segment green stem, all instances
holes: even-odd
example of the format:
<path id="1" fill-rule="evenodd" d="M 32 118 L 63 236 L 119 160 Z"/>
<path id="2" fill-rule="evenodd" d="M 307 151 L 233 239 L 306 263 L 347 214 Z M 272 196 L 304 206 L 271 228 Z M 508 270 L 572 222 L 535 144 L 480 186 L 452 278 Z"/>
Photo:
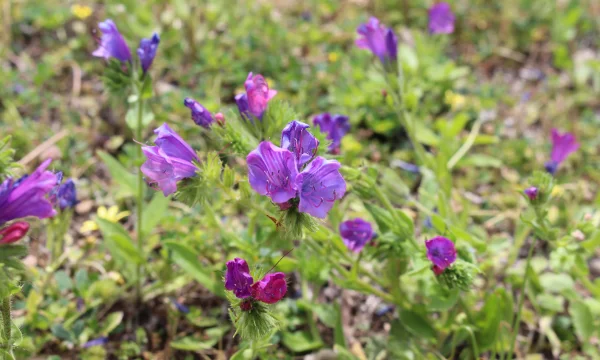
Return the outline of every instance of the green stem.
<path id="1" fill-rule="evenodd" d="M 388 211 L 396 223 L 399 224 L 403 222 L 403 220 L 399 218 L 396 212 L 397 210 L 383 193 L 379 185 L 374 187 L 375 194 L 377 198 Z M 411 236 L 410 239 L 415 248 L 418 249 L 420 248 L 414 236 Z"/>
<path id="2" fill-rule="evenodd" d="M 306 312 L 307 320 L 313 341 L 317 341 L 322 342 L 322 340 L 319 332 L 314 318 L 314 314 L 312 308 Z M 309 289 L 308 282 L 304 279 L 301 280 L 302 295 L 304 299 L 308 303 L 312 304 L 312 299 L 309 298 Z"/>
<path id="3" fill-rule="evenodd" d="M 143 175 L 140 168 L 138 168 L 137 177 L 138 188 L 136 201 L 137 203 L 137 224 L 136 228 L 137 232 L 137 245 L 138 253 L 143 256 L 144 251 L 143 247 L 142 228 L 144 188 Z M 142 141 L 143 106 L 143 100 L 140 93 L 139 95 L 138 102 L 138 108 L 136 134 L 136 140 Z M 143 268 L 142 264 L 138 264 L 136 271 L 137 282 L 136 287 L 136 297 L 138 302 L 141 302 L 142 296 L 142 280 Z M 141 146 L 136 146 L 136 158 L 139 162 L 142 156 Z"/>
<path id="4" fill-rule="evenodd" d="M 0 306 L 0 312 L 2 316 L 2 325 L 4 337 L 6 339 L 6 343 L 4 344 L 4 348 L 8 353 L 12 355 L 12 339 L 11 341 L 12 334 L 12 330 L 11 325 L 12 327 L 11 314 L 11 302 L 10 295 L 1 301 Z"/>

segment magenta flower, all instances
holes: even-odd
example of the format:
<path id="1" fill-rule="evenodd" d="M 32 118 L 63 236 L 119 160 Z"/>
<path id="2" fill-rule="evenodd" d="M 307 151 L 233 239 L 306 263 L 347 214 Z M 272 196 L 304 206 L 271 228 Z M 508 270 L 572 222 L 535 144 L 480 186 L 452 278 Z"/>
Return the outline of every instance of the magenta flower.
<path id="1" fill-rule="evenodd" d="M 293 154 L 289 151 L 278 147 L 269 142 L 264 141 L 260 143 L 258 147 L 247 156 L 247 160 L 249 175 L 249 182 L 251 186 L 258 194 L 269 196 L 274 203 L 283 203 L 295 197 L 297 192 L 295 185 L 295 180 L 298 174 L 297 165 Z"/>
<path id="2" fill-rule="evenodd" d="M 449 34 L 454 32 L 455 17 L 453 13 L 449 4 L 445 2 L 439 2 L 431 7 L 428 12 L 429 18 L 429 22 L 428 26 L 430 34 Z"/>
<path id="3" fill-rule="evenodd" d="M 249 267 L 246 261 L 240 258 L 236 258 L 226 263 L 227 269 L 225 276 L 225 288 L 230 291 L 233 291 L 236 297 L 243 299 L 251 296 L 251 286 L 254 281 L 249 271 Z"/>
<path id="4" fill-rule="evenodd" d="M 349 119 L 347 116 L 336 114 L 332 115 L 328 113 L 323 113 L 313 117 L 313 124 L 319 127 L 320 131 L 327 134 L 327 139 L 331 140 L 331 143 L 328 148 L 328 151 L 333 154 L 338 154 L 340 150 L 341 140 L 344 135 L 349 132 L 350 128 Z"/>
<path id="5" fill-rule="evenodd" d="M 550 174 L 554 175 L 560 164 L 572 153 L 578 150 L 580 145 L 576 140 L 575 136 L 571 133 L 566 133 L 562 134 L 556 129 L 552 129 L 551 137 L 552 145 L 551 160 L 545 163 L 545 168 Z"/>
<path id="6" fill-rule="evenodd" d="M 0 230 L 0 245 L 9 244 L 16 242 L 22 238 L 26 235 L 30 227 L 29 223 L 21 221 L 15 222 L 8 226 Z"/>
<path id="7" fill-rule="evenodd" d="M 299 168 L 312 159 L 316 154 L 319 142 L 307 129 L 311 126 L 295 120 L 286 125 L 282 132 L 281 139 L 281 147 L 290 151 L 293 153 Z"/>
<path id="8" fill-rule="evenodd" d="M 210 127 L 214 121 L 213 116 L 206 108 L 199 103 L 193 99 L 188 97 L 184 101 L 184 105 L 190 109 L 193 121 L 198 125 L 206 128 L 210 128 Z"/>
<path id="9" fill-rule="evenodd" d="M 269 89 L 267 82 L 262 75 L 258 74 L 254 75 L 250 72 L 244 84 L 246 90 L 246 94 L 240 94 L 235 97 L 236 103 L 242 116 L 251 120 L 251 116 L 261 120 L 266 109 L 269 101 L 277 94 L 276 90 Z"/>
<path id="10" fill-rule="evenodd" d="M 355 42 L 358 47 L 362 49 L 367 49 L 377 56 L 384 65 L 391 60 L 396 62 L 397 56 L 397 38 L 392 29 L 382 25 L 377 18 L 371 17 L 367 23 L 360 25 L 357 29 L 357 33 L 362 36 Z"/>
<path id="11" fill-rule="evenodd" d="M 140 42 L 139 49 L 138 47 L 137 52 L 143 72 L 146 73 L 152 64 L 155 57 L 156 53 L 160 40 L 159 34 L 155 33 L 150 39 L 143 38 Z"/>
<path id="12" fill-rule="evenodd" d="M 375 234 L 370 223 L 360 218 L 346 221 L 341 223 L 339 227 L 339 230 L 344 243 L 352 252 L 359 253 L 372 238 Z"/>
<path id="13" fill-rule="evenodd" d="M 12 220 L 29 216 L 34 216 L 41 219 L 54 216 L 56 212 L 53 208 L 51 203 L 47 198 L 48 193 L 53 189 L 57 182 L 57 178 L 55 174 L 45 170 L 51 162 L 50 158 L 41 164 L 32 174 L 23 176 L 19 180 L 15 181 L 10 178 L 5 180 L 0 186 L 0 225 L 4 223 Z"/>
<path id="14" fill-rule="evenodd" d="M 524 190 L 525 195 L 532 201 L 537 199 L 538 193 L 538 188 L 534 186 L 532 186 Z"/>
<path id="15" fill-rule="evenodd" d="M 341 166 L 339 162 L 335 160 L 328 160 L 319 156 L 314 159 L 296 178 L 295 182 L 299 193 L 299 205 L 298 210 L 318 218 L 325 218 L 327 214 L 333 206 L 335 200 L 342 198 L 346 191 L 346 183 L 339 171 Z"/>
<path id="16" fill-rule="evenodd" d="M 123 62 L 131 61 L 131 53 L 129 48 L 123 37 L 118 30 L 115 24 L 110 18 L 102 22 L 99 23 L 99 27 L 102 32 L 99 47 L 91 55 L 108 59 L 112 57 Z"/>
<path id="17" fill-rule="evenodd" d="M 142 150 L 147 159 L 145 163 L 142 165 L 141 170 L 151 184 L 156 185 L 162 190 L 164 195 L 167 196 L 173 193 L 177 190 L 177 182 L 183 179 L 195 176 L 196 168 L 192 161 L 199 161 L 198 157 L 191 147 L 176 133 L 165 123 L 153 132 L 158 135 L 155 141 L 156 146 L 142 146 Z"/>
<path id="18" fill-rule="evenodd" d="M 269 304 L 273 304 L 281 300 L 285 295 L 287 291 L 287 284 L 285 278 L 285 274 L 281 272 L 267 274 L 262 280 L 261 280 L 253 284 L 251 288 L 252 297 L 262 302 Z"/>
<path id="19" fill-rule="evenodd" d="M 454 243 L 450 240 L 441 236 L 437 236 L 425 242 L 427 250 L 427 257 L 433 264 L 433 270 L 438 275 L 451 265 L 456 259 L 456 251 Z"/>

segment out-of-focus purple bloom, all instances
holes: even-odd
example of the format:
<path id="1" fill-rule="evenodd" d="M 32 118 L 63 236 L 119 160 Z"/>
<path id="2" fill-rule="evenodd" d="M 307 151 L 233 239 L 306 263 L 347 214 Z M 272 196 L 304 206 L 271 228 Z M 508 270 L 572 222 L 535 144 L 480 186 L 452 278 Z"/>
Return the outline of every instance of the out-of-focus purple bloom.
<path id="1" fill-rule="evenodd" d="M 532 186 L 524 190 L 525 195 L 532 201 L 537 199 L 538 193 L 538 188 L 534 186 Z"/>
<path id="2" fill-rule="evenodd" d="M 372 225 L 368 222 L 360 218 L 346 221 L 341 223 L 339 227 L 339 230 L 344 243 L 352 252 L 359 253 L 364 247 L 373 237 L 374 233 L 373 232 Z"/>
<path id="3" fill-rule="evenodd" d="M 299 191 L 299 211 L 307 213 L 318 218 L 325 218 L 327 214 L 333 206 L 335 200 L 342 198 L 346 191 L 346 183 L 339 171 L 340 163 L 335 160 L 327 160 L 322 157 L 316 157 L 295 179 L 296 186 Z"/>
<path id="4" fill-rule="evenodd" d="M 99 23 L 99 27 L 102 32 L 99 47 L 92 54 L 93 56 L 102 57 L 106 59 L 113 57 L 122 62 L 126 62 L 131 60 L 131 53 L 129 48 L 123 37 L 118 30 L 115 24 L 110 18 L 102 22 Z"/>
<path id="5" fill-rule="evenodd" d="M 562 134 L 556 129 L 552 129 L 551 137 L 552 145 L 551 160 L 546 163 L 545 166 L 546 169 L 549 173 L 554 175 L 560 164 L 572 153 L 578 150 L 580 145 L 576 140 L 575 136 L 571 133 L 567 132 Z"/>
<path id="6" fill-rule="evenodd" d="M 339 149 L 341 144 L 341 140 L 344 135 L 349 132 L 350 128 L 349 119 L 347 116 L 336 114 L 332 115 L 329 113 L 323 113 L 313 117 L 313 124 L 319 127 L 321 132 L 327 133 L 327 139 L 332 141 L 329 146 L 328 151 L 333 154 L 339 153 Z"/>
<path id="7" fill-rule="evenodd" d="M 75 184 L 73 180 L 69 179 L 64 183 L 62 183 L 63 177 L 62 172 L 56 173 L 57 178 L 57 182 L 54 188 L 50 191 L 49 195 L 49 199 L 54 206 L 58 206 L 62 210 L 74 207 L 77 203 L 77 197 Z"/>
<path id="8" fill-rule="evenodd" d="M 155 33 L 150 39 L 143 38 L 140 42 L 139 49 L 138 47 L 137 52 L 143 72 L 146 73 L 152 64 L 155 57 L 156 53 L 160 40 L 159 34 Z"/>
<path id="9" fill-rule="evenodd" d="M 108 337 L 101 337 L 89 341 L 82 345 L 84 346 L 81 347 L 85 348 L 89 348 L 95 346 L 103 346 L 107 344 L 108 342 Z"/>
<path id="10" fill-rule="evenodd" d="M 367 49 L 377 56 L 384 65 L 391 60 L 395 61 L 397 58 L 397 38 L 392 29 L 382 25 L 377 18 L 371 17 L 368 22 L 360 25 L 357 29 L 357 33 L 362 36 L 355 42 L 358 47 L 362 49 Z"/>
<path id="11" fill-rule="evenodd" d="M 167 196 L 173 193 L 177 190 L 177 181 L 194 176 L 196 172 L 196 167 L 192 161 L 199 161 L 198 157 L 191 147 L 176 133 L 165 123 L 153 132 L 158 135 L 155 141 L 156 146 L 142 146 L 142 150 L 147 159 L 145 163 L 142 165 L 141 170 L 151 184 L 155 184 L 162 190 L 164 195 Z"/>
<path id="12" fill-rule="evenodd" d="M 278 147 L 269 142 L 265 141 L 260 143 L 258 147 L 247 156 L 247 162 L 249 174 L 249 182 L 252 188 L 261 195 L 265 195 L 271 198 L 274 203 L 283 203 L 295 197 L 297 192 L 295 185 L 295 181 L 298 174 L 297 165 L 294 156 L 290 151 Z"/>
<path id="13" fill-rule="evenodd" d="M 210 128 L 210 127 L 214 121 L 213 115 L 203 106 L 199 103 L 193 99 L 188 97 L 184 101 L 184 105 L 190 109 L 193 121 L 198 125 L 206 128 Z"/>
<path id="14" fill-rule="evenodd" d="M 274 304 L 283 298 L 287 291 L 287 283 L 285 279 L 285 274 L 281 272 L 267 274 L 262 280 L 261 280 L 253 284 L 251 288 L 252 296 L 255 299 L 268 304 Z"/>
<path id="15" fill-rule="evenodd" d="M 393 160 L 390 165 L 401 168 L 402 169 L 409 172 L 417 174 L 420 173 L 420 169 L 417 165 L 403 161 L 404 160 Z"/>
<path id="16" fill-rule="evenodd" d="M 456 251 L 454 243 L 450 240 L 444 237 L 440 236 L 435 237 L 426 241 L 427 254 L 427 258 L 433 263 L 434 267 L 434 272 L 438 271 L 442 271 L 449 267 L 456 259 Z"/>
<path id="17" fill-rule="evenodd" d="M 227 269 L 225 276 L 225 288 L 230 291 L 233 291 L 236 297 L 243 299 L 251 296 L 251 286 L 253 283 L 253 279 L 250 274 L 248 265 L 246 261 L 240 258 L 236 258 L 226 263 Z"/>
<path id="18" fill-rule="evenodd" d="M 261 121 L 269 101 L 277 94 L 276 90 L 269 89 L 267 82 L 262 75 L 258 74 L 254 75 L 251 71 L 244 84 L 246 90 L 246 94 L 240 94 L 235 97 L 236 103 L 242 116 L 251 120 L 253 116 Z"/>
<path id="19" fill-rule="evenodd" d="M 455 17 L 453 13 L 449 4 L 445 2 L 439 2 L 431 7 L 428 12 L 429 18 L 429 22 L 428 27 L 430 34 L 449 34 L 454 32 Z"/>
<path id="20" fill-rule="evenodd" d="M 16 242 L 22 238 L 26 235 L 30 227 L 29 223 L 20 221 L 14 223 L 0 230 L 0 245 L 6 244 L 10 244 Z"/>
<path id="21" fill-rule="evenodd" d="M 176 298 L 172 297 L 170 299 L 173 304 L 180 313 L 187 314 L 190 312 L 189 308 L 177 300 Z"/>
<path id="22" fill-rule="evenodd" d="M 34 216 L 41 219 L 54 216 L 56 212 L 53 208 L 51 203 L 46 196 L 52 189 L 55 186 L 57 177 L 54 173 L 45 170 L 50 165 L 51 159 L 47 159 L 30 175 L 26 175 L 15 182 L 10 178 L 5 180 L 0 186 L 0 225 L 8 221 L 29 216 Z"/>
<path id="23" fill-rule="evenodd" d="M 286 125 L 282 132 L 281 139 L 281 147 L 290 151 L 293 153 L 297 162 L 298 168 L 300 168 L 314 157 L 318 149 L 319 141 L 307 130 L 310 126 L 302 122 L 295 120 Z"/>

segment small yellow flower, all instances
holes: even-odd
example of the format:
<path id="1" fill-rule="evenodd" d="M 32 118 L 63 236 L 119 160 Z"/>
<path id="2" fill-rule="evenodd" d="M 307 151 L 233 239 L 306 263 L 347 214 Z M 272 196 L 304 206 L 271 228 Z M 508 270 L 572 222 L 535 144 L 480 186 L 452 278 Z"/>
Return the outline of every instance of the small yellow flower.
<path id="1" fill-rule="evenodd" d="M 100 206 L 97 211 L 97 215 L 98 217 L 113 223 L 117 223 L 124 218 L 130 215 L 130 211 L 119 211 L 118 206 L 112 206 L 108 209 L 104 206 Z M 79 232 L 84 233 L 91 232 L 99 229 L 98 225 L 95 221 L 91 220 L 86 220 L 82 225 Z"/>
<path id="2" fill-rule="evenodd" d="M 86 19 L 88 17 L 92 14 L 92 8 L 88 6 L 84 5 L 73 4 L 71 8 L 71 11 L 73 15 L 82 20 Z"/>
<path id="3" fill-rule="evenodd" d="M 274 83 L 272 79 L 267 77 L 268 78 L 265 78 L 266 81 L 269 88 L 269 89 L 273 89 L 273 85 Z"/>
<path id="4" fill-rule="evenodd" d="M 460 94 L 454 92 L 448 89 L 445 93 L 445 98 L 444 100 L 446 104 L 450 106 L 452 110 L 456 110 L 461 108 L 465 105 L 466 101 L 466 97 Z"/>
<path id="5" fill-rule="evenodd" d="M 92 220 L 86 220 L 82 225 L 79 230 L 82 233 L 86 233 L 98 230 L 98 225 Z"/>
<path id="6" fill-rule="evenodd" d="M 337 52 L 331 52 L 329 53 L 328 54 L 328 61 L 332 63 L 338 62 L 339 56 Z"/>
<path id="7" fill-rule="evenodd" d="M 555 198 L 562 196 L 563 193 L 564 195 L 564 189 L 563 187 L 559 185 L 555 185 L 552 190 L 551 195 L 554 199 Z"/>
<path id="8" fill-rule="evenodd" d="M 125 283 L 125 282 L 121 274 L 117 272 L 113 271 L 112 271 L 107 274 L 109 278 L 117 283 L 117 284 L 122 285 Z"/>

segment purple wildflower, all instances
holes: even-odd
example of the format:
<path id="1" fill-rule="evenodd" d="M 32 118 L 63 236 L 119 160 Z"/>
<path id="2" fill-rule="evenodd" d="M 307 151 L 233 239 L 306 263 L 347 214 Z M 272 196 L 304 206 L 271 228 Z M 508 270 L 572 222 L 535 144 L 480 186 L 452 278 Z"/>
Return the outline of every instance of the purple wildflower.
<path id="1" fill-rule="evenodd" d="M 93 339 L 85 343 L 82 347 L 85 348 L 89 348 L 95 346 L 103 346 L 107 344 L 108 342 L 108 337 L 101 337 L 99 338 Z"/>
<path id="2" fill-rule="evenodd" d="M 319 156 L 314 159 L 295 179 L 296 186 L 299 191 L 299 211 L 307 213 L 318 218 L 325 218 L 327 214 L 333 206 L 335 200 L 342 198 L 346 191 L 346 183 L 339 171 L 340 163 L 335 160 L 327 160 Z"/>
<path id="3" fill-rule="evenodd" d="M 276 90 L 269 89 L 267 82 L 262 75 L 258 74 L 254 75 L 250 72 L 244 84 L 246 90 L 246 94 L 240 94 L 235 97 L 236 103 L 240 112 L 243 116 L 251 120 L 251 116 L 255 117 L 261 120 L 266 109 L 269 101 L 277 94 Z"/>
<path id="4" fill-rule="evenodd" d="M 360 218 L 346 221 L 340 224 L 339 229 L 341 235 L 344 243 L 348 248 L 350 250 L 356 253 L 360 252 L 368 242 L 372 240 L 374 233 L 370 223 Z"/>
<path id="5" fill-rule="evenodd" d="M 438 275 L 438 271 L 442 271 L 449 267 L 456 259 L 456 251 L 454 243 L 450 240 L 441 236 L 437 236 L 429 240 L 426 240 L 425 244 L 427 249 L 427 258 L 433 263 L 434 267 L 434 271 Z"/>
<path id="6" fill-rule="evenodd" d="M 249 182 L 252 188 L 261 195 L 265 195 L 271 198 L 274 203 L 283 203 L 295 197 L 297 192 L 295 185 L 295 181 L 298 174 L 297 165 L 293 154 L 289 151 L 278 147 L 269 142 L 264 141 L 260 143 L 258 147 L 247 156 L 247 160 L 249 175 Z"/>
<path id="7" fill-rule="evenodd" d="M 575 136 L 571 133 L 565 132 L 567 133 L 562 134 L 556 129 L 552 129 L 551 136 L 551 140 L 553 145 L 551 155 L 551 160 L 545 163 L 545 168 L 550 174 L 554 175 L 560 164 L 572 153 L 578 150 L 580 145 L 576 140 Z"/>
<path id="8" fill-rule="evenodd" d="M 102 32 L 102 34 L 99 47 L 91 54 L 94 56 L 101 57 L 105 59 L 108 59 L 112 57 L 123 62 L 131 61 L 131 53 L 129 48 L 123 37 L 118 30 L 115 24 L 110 18 L 102 22 L 99 23 L 99 27 Z"/>
<path id="9" fill-rule="evenodd" d="M 252 297 L 262 302 L 269 304 L 274 304 L 283 298 L 287 291 L 287 283 L 285 279 L 285 274 L 281 272 L 267 274 L 262 280 L 255 283 L 251 286 Z"/>
<path id="10" fill-rule="evenodd" d="M 34 216 L 41 219 L 54 216 L 56 212 L 53 208 L 51 202 L 45 197 L 56 184 L 56 174 L 46 170 L 52 159 L 48 159 L 41 164 L 31 175 L 25 175 L 15 182 L 10 178 L 5 180 L 0 186 L 0 225 L 8 221 L 29 216 Z"/>
<path id="11" fill-rule="evenodd" d="M 319 127 L 321 132 L 327 133 L 327 139 L 332 141 L 329 146 L 328 151 L 333 154 L 338 154 L 339 152 L 342 137 L 350 130 L 349 118 L 346 116 L 336 114 L 332 115 L 328 113 L 323 113 L 313 117 L 313 124 Z"/>
<path id="12" fill-rule="evenodd" d="M 319 141 L 307 130 L 310 126 L 302 122 L 295 120 L 286 125 L 282 132 L 281 139 L 281 147 L 290 151 L 294 154 L 298 167 L 300 168 L 314 157 L 318 149 Z"/>
<path id="13" fill-rule="evenodd" d="M 63 177 L 62 172 L 56 173 L 57 178 L 57 182 L 54 188 L 50 191 L 49 195 L 49 199 L 54 206 L 58 206 L 62 210 L 74 207 L 77 203 L 77 197 L 75 184 L 73 180 L 69 179 L 64 183 L 62 183 Z"/>
<path id="14" fill-rule="evenodd" d="M 362 49 L 367 49 L 377 56 L 384 65 L 391 60 L 395 61 L 397 58 L 397 38 L 392 29 L 382 25 L 377 18 L 371 17 L 367 23 L 359 25 L 356 32 L 362 36 L 355 42 L 358 47 Z"/>
<path id="15" fill-rule="evenodd" d="M 525 195 L 532 201 L 537 199 L 538 195 L 538 188 L 534 186 L 532 186 L 524 190 Z"/>
<path id="16" fill-rule="evenodd" d="M 253 283 L 253 279 L 250 274 L 248 265 L 246 261 L 240 258 L 236 258 L 226 263 L 227 269 L 225 276 L 225 288 L 230 291 L 234 291 L 235 297 L 243 299 L 251 296 L 251 286 Z"/>
<path id="17" fill-rule="evenodd" d="M 184 101 L 184 105 L 190 109 L 193 121 L 198 125 L 208 129 L 214 121 L 213 116 L 206 108 L 199 103 L 193 99 L 188 97 Z"/>
<path id="18" fill-rule="evenodd" d="M 449 34 L 454 32 L 455 17 L 453 13 L 449 4 L 445 2 L 439 2 L 431 7 L 428 12 L 429 18 L 429 22 L 428 26 L 430 34 Z"/>
<path id="19" fill-rule="evenodd" d="M 199 161 L 198 157 L 191 147 L 176 133 L 165 123 L 153 132 L 158 135 L 154 142 L 157 146 L 142 146 L 142 150 L 147 159 L 145 163 L 142 165 L 141 170 L 151 183 L 157 185 L 162 190 L 164 195 L 167 196 L 173 193 L 177 190 L 177 181 L 194 176 L 196 172 L 196 167 L 192 161 Z"/>
<path id="20" fill-rule="evenodd" d="M 160 41 L 160 36 L 155 32 L 150 39 L 143 38 L 140 42 L 139 49 L 138 47 L 137 52 L 143 72 L 146 73 L 152 64 L 155 57 L 158 46 Z"/>
<path id="21" fill-rule="evenodd" d="M 249 110 L 249 106 L 247 97 L 246 93 L 242 93 L 235 96 L 235 101 L 241 116 L 245 119 L 250 119 L 252 122 L 251 116 Z"/>
<path id="22" fill-rule="evenodd" d="M 13 243 L 19 240 L 24 237 L 27 233 L 30 227 L 29 223 L 20 221 L 14 223 L 0 230 L 0 245 Z"/>

